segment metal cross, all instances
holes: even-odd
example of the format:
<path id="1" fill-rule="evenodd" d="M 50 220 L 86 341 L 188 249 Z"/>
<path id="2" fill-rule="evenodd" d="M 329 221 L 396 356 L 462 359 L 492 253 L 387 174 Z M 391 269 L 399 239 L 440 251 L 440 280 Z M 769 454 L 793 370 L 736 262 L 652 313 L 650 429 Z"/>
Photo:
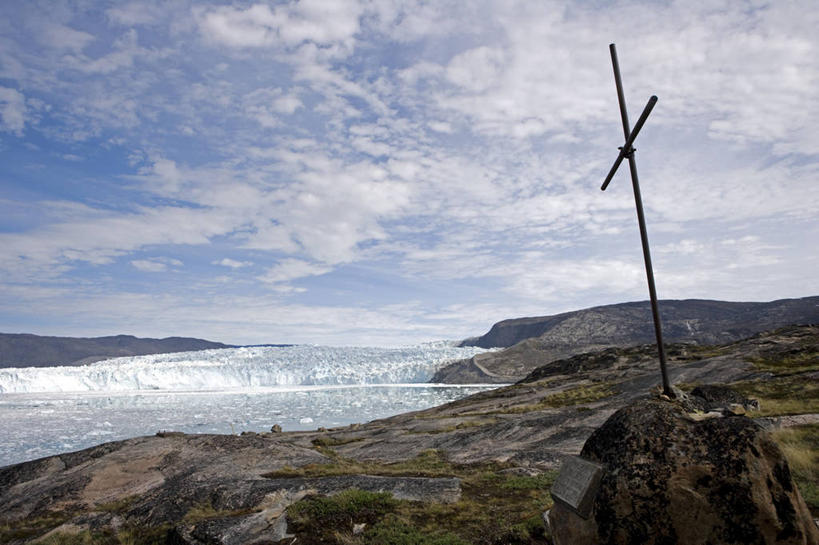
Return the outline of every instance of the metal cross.
<path id="1" fill-rule="evenodd" d="M 610 43 L 610 50 L 617 92 L 625 140 L 619 154 L 600 189 L 604 192 L 624 158 L 628 159 L 640 231 L 653 318 L 663 383 L 663 393 L 672 398 L 674 397 L 669 382 L 666 366 L 666 358 L 663 344 L 662 331 L 647 233 L 634 154 L 635 150 L 632 145 L 642 127 L 657 101 L 657 96 L 651 96 L 633 129 L 630 130 L 619 66 L 615 45 Z"/>

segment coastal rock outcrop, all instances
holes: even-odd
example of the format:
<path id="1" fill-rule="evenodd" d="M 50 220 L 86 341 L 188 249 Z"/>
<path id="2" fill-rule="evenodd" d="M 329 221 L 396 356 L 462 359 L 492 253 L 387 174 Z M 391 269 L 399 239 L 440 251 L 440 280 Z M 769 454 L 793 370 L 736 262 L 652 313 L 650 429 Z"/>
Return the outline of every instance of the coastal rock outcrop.
<path id="1" fill-rule="evenodd" d="M 576 543 L 597 544 L 673 544 L 677 543 L 762 544 L 819 544 L 819 533 L 805 504 L 793 482 L 788 464 L 781 451 L 764 430 L 747 417 L 734 415 L 703 418 L 702 413 L 689 414 L 678 403 L 653 399 L 637 401 L 619 410 L 591 435 L 582 449 L 581 457 L 604 466 L 603 474 L 589 517 L 585 519 L 558 502 L 547 515 L 556 545 Z"/>

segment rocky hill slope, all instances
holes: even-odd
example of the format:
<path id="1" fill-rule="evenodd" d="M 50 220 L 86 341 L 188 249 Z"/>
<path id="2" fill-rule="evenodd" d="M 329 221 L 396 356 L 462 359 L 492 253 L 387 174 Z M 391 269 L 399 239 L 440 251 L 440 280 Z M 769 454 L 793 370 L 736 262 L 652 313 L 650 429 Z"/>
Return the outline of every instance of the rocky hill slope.
<path id="1" fill-rule="evenodd" d="M 92 338 L 80 338 L 41 336 L 29 334 L 10 334 L 0 333 L 0 367 L 37 367 L 61 365 L 81 365 L 110 358 L 119 357 L 224 348 L 230 348 L 230 345 L 193 338 L 171 337 L 162 339 L 140 338 L 128 335 L 122 335 Z"/>
<path id="2" fill-rule="evenodd" d="M 461 345 L 491 347 L 509 347 L 503 351 L 479 355 L 472 359 L 454 363 L 438 372 L 431 381 L 446 383 L 485 382 L 507 383 L 517 381 L 537 366 L 577 354 L 612 346 L 628 346 L 655 341 L 649 301 L 644 301 L 597 307 L 550 316 L 514 319 L 498 322 L 483 336 L 464 341 Z M 707 300 L 661 300 L 659 304 L 665 341 L 701 344 L 717 344 L 736 341 L 757 333 L 793 324 L 819 324 L 819 296 L 796 299 L 787 299 L 764 303 L 743 303 Z"/>
<path id="3" fill-rule="evenodd" d="M 558 361 L 536 369 L 520 383 L 479 394 L 438 407 L 363 424 L 328 430 L 227 436 L 168 433 L 109 443 L 85 450 L 0 468 L 0 543 L 21 544 L 46 536 L 42 543 L 167 543 L 195 545 L 209 543 L 282 543 L 371 543 L 397 542 L 439 544 L 549 543 L 539 514 L 552 502 L 547 492 L 555 471 L 564 456 L 578 453 L 589 435 L 620 407 L 657 389 L 660 374 L 650 346 L 611 348 Z M 679 344 L 669 346 L 669 371 L 673 384 L 727 383 L 742 396 L 758 398 L 763 409 L 754 414 L 764 427 L 801 425 L 810 441 L 815 441 L 819 409 L 819 326 L 791 327 L 728 345 L 708 347 Z M 808 503 L 819 511 L 819 495 Z M 807 488 L 818 484 L 805 476 Z"/>

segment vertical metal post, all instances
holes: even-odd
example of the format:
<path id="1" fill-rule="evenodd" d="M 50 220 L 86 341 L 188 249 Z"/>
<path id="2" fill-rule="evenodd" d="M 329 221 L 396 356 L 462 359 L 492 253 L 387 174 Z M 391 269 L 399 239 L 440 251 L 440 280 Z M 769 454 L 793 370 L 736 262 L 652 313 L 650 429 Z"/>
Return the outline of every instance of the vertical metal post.
<path id="1" fill-rule="evenodd" d="M 647 278 L 656 339 L 659 356 L 664 394 L 673 398 L 674 396 L 670 386 L 666 365 L 666 358 L 663 344 L 662 329 L 658 307 L 656 291 L 645 220 L 634 154 L 634 148 L 624 151 L 628 158 L 637 213 Z M 628 141 L 631 132 L 628 117 L 615 44 L 610 44 L 610 50 L 625 140 Z"/>

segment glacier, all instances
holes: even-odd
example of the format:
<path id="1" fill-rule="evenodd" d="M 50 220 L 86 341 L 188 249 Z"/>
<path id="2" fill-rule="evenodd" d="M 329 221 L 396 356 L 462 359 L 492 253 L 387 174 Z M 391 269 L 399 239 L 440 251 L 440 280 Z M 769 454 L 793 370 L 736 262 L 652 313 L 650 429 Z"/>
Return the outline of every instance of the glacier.
<path id="1" fill-rule="evenodd" d="M 247 347 L 116 358 L 82 366 L 33 367 L 0 369 L 0 394 L 51 392 L 195 391 L 220 391 L 253 388 L 318 385 L 404 384 L 428 382 L 438 368 L 454 360 L 466 358 L 487 350 L 476 347 L 456 347 L 452 342 L 441 341 L 396 348 L 368 347 L 343 347 L 300 345 L 281 347 Z"/>

